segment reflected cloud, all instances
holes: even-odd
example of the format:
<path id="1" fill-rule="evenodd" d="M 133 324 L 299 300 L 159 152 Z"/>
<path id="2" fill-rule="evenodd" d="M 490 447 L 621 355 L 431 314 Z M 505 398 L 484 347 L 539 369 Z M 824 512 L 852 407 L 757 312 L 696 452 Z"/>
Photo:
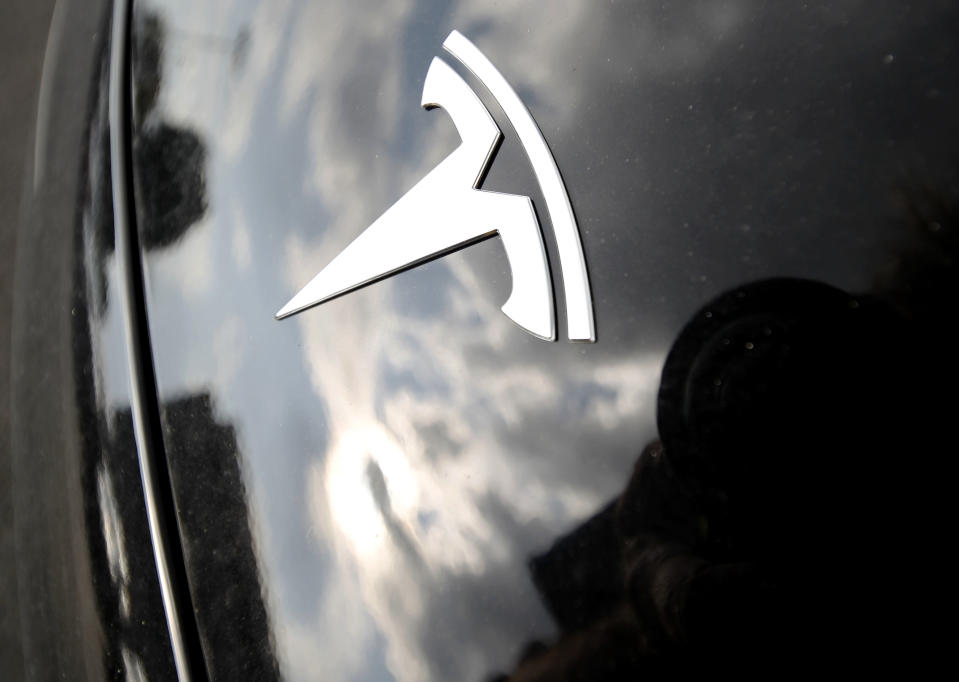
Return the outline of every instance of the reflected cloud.
<path id="1" fill-rule="evenodd" d="M 778 101 L 792 112 L 823 96 L 821 83 L 758 82 L 749 65 L 769 60 L 769 40 L 791 46 L 788 15 L 766 33 L 756 28 L 772 9 L 755 1 L 594 5 L 570 0 L 544 10 L 524 2 L 500 2 L 495 9 L 466 2 L 392 3 L 235 0 L 214 8 L 184 0 L 153 2 L 175 17 L 165 58 L 178 67 L 162 84 L 157 105 L 165 121 L 188 123 L 207 144 L 209 210 L 173 250 L 148 254 L 150 313 L 160 388 L 165 397 L 212 391 L 218 410 L 236 426 L 257 553 L 282 673 L 292 679 L 392 680 L 475 679 L 511 665 L 524 641 L 556 635 L 556 627 L 531 582 L 527 562 L 590 517 L 622 489 L 639 445 L 651 439 L 659 374 L 667 347 L 688 313 L 727 285 L 764 274 L 798 270 L 858 290 L 870 274 L 872 247 L 844 242 L 818 186 L 803 194 L 789 188 L 799 172 L 822 179 L 821 164 L 853 177 L 829 151 L 829 134 L 811 158 L 803 157 L 803 130 L 784 129 L 783 111 L 759 111 L 756 102 Z M 371 286 L 279 324 L 272 312 L 459 143 L 445 111 L 423 112 L 418 103 L 427 66 L 452 27 L 471 37 L 503 72 L 533 112 L 561 167 L 581 222 L 591 272 L 600 337 L 597 345 L 544 344 L 527 336 L 499 312 L 510 286 L 506 257 L 495 239 Z M 507 126 L 506 139 L 484 187 L 540 195 Z M 845 62 L 891 31 L 878 25 L 834 49 L 826 63 Z M 864 4 L 849 1 L 813 23 L 816 28 L 871 14 Z M 785 229 L 824 255 L 813 264 L 798 259 L 804 243 L 784 243 Z M 773 73 L 792 76 L 796 63 L 783 57 Z M 219 41 L 198 40 L 190 27 L 211 29 Z M 242 61 L 222 46 L 242 42 Z"/>
<path id="2" fill-rule="evenodd" d="M 312 499 L 327 500 L 337 530 L 350 544 L 353 551 L 358 557 L 365 558 L 387 541 L 388 523 L 395 522 L 395 517 L 406 518 L 416 507 L 416 482 L 402 452 L 379 427 L 372 425 L 349 430 L 328 452 L 325 470 L 311 472 Z M 314 519 L 321 511 L 314 510 Z"/>
<path id="3" fill-rule="evenodd" d="M 293 613 L 276 600 L 280 665 L 294 679 L 370 679 L 375 649 L 385 646 L 382 679 L 475 679 L 513 659 L 519 642 L 554 632 L 524 565 L 529 554 L 591 513 L 617 490 L 637 442 L 652 433 L 651 416 L 643 424 L 635 415 L 651 412 L 663 351 L 613 356 L 599 348 L 549 347 L 567 363 L 564 375 L 537 361 L 543 351 L 498 311 L 509 283 L 502 246 L 495 240 L 327 304 L 320 314 L 301 315 L 281 330 L 299 336 L 311 397 L 296 398 L 322 412 L 328 450 L 303 452 L 304 523 L 323 558 L 307 582 L 320 597 L 307 613 Z M 276 125 L 306 131 L 306 155 L 290 158 L 294 191 L 312 196 L 313 211 L 288 215 L 279 250 L 285 290 L 295 290 L 459 142 L 444 111 L 422 112 L 418 101 L 426 66 L 454 24 L 483 46 L 534 110 L 547 136 L 574 124 L 589 94 L 579 79 L 555 79 L 557 64 L 570 63 L 569 44 L 600 45 L 613 17 L 570 2 L 547 23 L 525 3 L 507 3 L 504 20 L 491 23 L 486 10 L 452 3 L 445 8 L 450 24 L 427 31 L 416 54 L 409 54 L 409 41 L 385 39 L 399 30 L 416 30 L 412 2 L 377 6 L 277 2 L 240 4 L 228 14 L 246 16 L 255 27 L 242 69 L 225 76 L 221 95 L 193 93 L 189 69 L 161 94 L 169 117 L 220 123 L 211 148 L 217 165 L 247 169 L 261 151 L 253 132 L 262 128 L 264 92 L 277 92 Z M 220 197 L 238 198 L 234 184 L 245 181 L 228 175 L 214 181 L 207 235 L 229 229 L 232 264 L 204 249 L 189 249 L 193 263 L 178 259 L 165 275 L 161 256 L 150 263 L 168 287 L 178 284 L 187 300 L 185 272 L 213 279 L 213 298 L 221 269 L 271 268 L 269 261 L 248 264 L 242 235 L 252 234 L 261 257 L 264 231 L 248 232 L 248 225 L 282 219 L 282 209 L 264 221 L 261 207 L 221 204 Z M 266 572 L 277 579 L 294 569 L 274 551 L 277 531 L 269 513 L 257 520 Z M 262 478 L 252 477 L 261 509 L 276 509 L 279 490 L 256 489 Z M 444 293 L 428 313 L 415 308 L 424 287 Z M 246 391 L 233 389 L 222 405 L 246 413 Z M 485 619 L 477 622 L 472 604 L 454 596 L 466 593 L 484 601 Z M 235 326 L 220 315 L 215 338 L 233 339 Z M 217 369 L 221 392 L 244 377 Z M 512 596 L 499 612 L 485 603 L 496 594 Z M 586 452 L 606 453 L 607 465 L 597 468 Z M 629 66 L 602 59 L 614 78 Z M 214 366 L 238 365 L 220 356 Z M 174 48 L 183 60 L 191 47 Z M 656 63 L 672 64 L 674 51 Z M 620 452 L 620 468 L 607 456 Z M 267 435 L 246 434 L 261 443 Z"/>
<path id="4" fill-rule="evenodd" d="M 251 241 L 250 230 L 245 218 L 241 212 L 234 211 L 232 216 L 235 227 L 232 242 L 232 254 L 237 269 L 241 272 L 247 271 L 250 267 L 252 262 Z"/>
<path id="5" fill-rule="evenodd" d="M 214 260 L 214 235 L 211 229 L 206 229 L 203 220 L 183 236 L 181 248 L 175 251 L 162 252 L 150 260 L 150 266 L 155 272 L 151 274 L 163 282 L 165 286 L 176 286 L 180 291 L 183 298 L 187 300 L 197 300 L 210 297 L 214 292 L 214 278 L 216 274 Z"/>
<path id="6" fill-rule="evenodd" d="M 104 542 L 111 579 L 118 594 L 119 609 L 121 618 L 128 619 L 130 615 L 129 572 L 128 559 L 123 528 L 123 522 L 114 492 L 111 475 L 102 462 L 97 469 L 97 488 Z"/>
<path id="7" fill-rule="evenodd" d="M 124 665 L 125 678 L 126 682 L 147 682 L 149 679 L 144 668 L 142 661 L 136 653 L 124 647 L 122 650 L 122 658 Z"/>

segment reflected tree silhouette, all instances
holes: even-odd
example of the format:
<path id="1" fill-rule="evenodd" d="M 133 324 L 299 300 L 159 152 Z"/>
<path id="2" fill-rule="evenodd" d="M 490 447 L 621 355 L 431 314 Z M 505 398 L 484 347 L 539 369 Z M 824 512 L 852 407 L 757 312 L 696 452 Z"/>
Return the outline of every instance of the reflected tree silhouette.
<path id="1" fill-rule="evenodd" d="M 202 218 L 208 208 L 206 179 L 207 151 L 203 140 L 195 131 L 163 121 L 157 111 L 157 102 L 163 78 L 162 69 L 167 30 L 160 17 L 152 12 L 136 13 L 134 28 L 135 69 L 134 114 L 135 125 L 133 139 L 135 200 L 138 215 L 147 218 L 137 221 L 141 247 L 148 250 L 166 247 L 175 243 Z"/>
<path id="2" fill-rule="evenodd" d="M 151 216 L 138 227 L 143 249 L 157 249 L 172 245 L 203 217 L 208 207 L 205 177 L 206 149 L 199 136 L 194 132 L 163 123 L 142 129 L 134 145 L 138 168 L 136 200 L 142 213 Z"/>
<path id="3" fill-rule="evenodd" d="M 279 678 L 278 666 L 272 649 L 269 623 L 255 554 L 256 540 L 251 530 L 245 485 L 240 463 L 240 452 L 234 427 L 216 418 L 211 396 L 205 392 L 166 402 L 161 408 L 166 452 L 177 509 L 178 525 L 187 560 L 190 589 L 208 669 L 225 679 L 245 679 L 268 680 Z"/>
<path id="4" fill-rule="evenodd" d="M 941 461 L 955 446 L 947 424 L 956 402 L 942 391 L 956 378 L 955 334 L 948 319 L 957 288 L 955 215 L 947 202 L 926 198 L 908 201 L 910 225 L 924 233 L 917 246 L 903 251 L 871 295 L 855 296 L 819 282 L 792 279 L 765 280 L 738 287 L 709 302 L 687 324 L 671 348 L 662 373 L 657 416 L 660 439 L 645 447 L 622 494 L 588 521 L 529 562 L 534 582 L 561 631 L 557 642 L 528 644 L 509 680 L 632 680 L 668 662 L 671 671 L 704 664 L 768 670 L 807 668 L 832 661 L 868 667 L 917 662 L 919 652 L 941 636 L 930 624 L 929 610 L 942 596 L 943 577 L 935 574 L 946 517 Z"/>

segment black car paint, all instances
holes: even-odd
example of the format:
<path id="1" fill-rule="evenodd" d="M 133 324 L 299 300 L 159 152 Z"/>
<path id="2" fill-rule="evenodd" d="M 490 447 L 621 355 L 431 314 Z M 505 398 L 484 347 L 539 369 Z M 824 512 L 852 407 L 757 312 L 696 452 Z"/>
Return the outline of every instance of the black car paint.
<path id="1" fill-rule="evenodd" d="M 3 255 L 14 263 L 10 336 L 9 420 L 5 426 L 4 466 L 10 469 L 12 553 L 3 559 L 13 576 L 16 599 L 4 604 L 17 623 L 5 674 L 9 679 L 121 679 L 142 674 L 171 680 L 175 674 L 145 514 L 129 404 L 127 364 L 117 303 L 107 109 L 110 2 L 60 2 L 53 10 L 37 100 L 21 103 L 36 109 L 35 133 L 22 147 L 29 160 L 20 178 L 23 194 L 14 250 Z"/>
<path id="2" fill-rule="evenodd" d="M 141 232 L 177 235 L 143 255 L 161 406 L 192 395 L 233 426 L 262 591 L 280 671 L 291 677 L 474 679 L 511 666 L 527 641 L 561 635 L 526 565 L 624 490 L 637 454 L 654 435 L 655 398 L 663 356 L 686 318 L 721 291 L 766 276 L 810 277 L 862 294 L 882 287 L 897 258 L 925 237 L 911 230 L 910 198 L 932 192 L 955 198 L 954 9 L 943 3 L 913 9 L 843 2 L 799 7 L 751 3 L 577 4 L 547 19 L 539 8 L 452 3 L 384 8 L 378 3 L 238 3 L 225 15 L 212 6 L 179 13 L 171 2 L 138 4 L 137 26 L 164 28 L 159 49 L 145 29 L 137 45 L 161 58 L 143 72 L 159 90 L 138 113 Z M 493 240 L 281 322 L 265 322 L 288 297 L 457 143 L 443 112 L 423 113 L 418 99 L 426 67 L 453 27 L 468 35 L 514 83 L 548 139 L 579 217 L 593 287 L 599 341 L 596 345 L 543 344 L 507 323 L 497 310 L 509 285 L 502 253 Z M 483 188 L 522 193 L 543 204 L 511 129 Z M 233 545 L 232 533 L 199 525 L 184 535 L 210 556 Z M 205 150 L 171 158 L 152 152 L 164 126 L 200 143 L 163 148 Z M 165 205 L 148 195 L 157 168 L 170 167 L 180 201 Z M 220 631 L 219 600 L 199 605 L 200 630 L 208 639 Z M 190 420 L 167 408 L 163 426 L 170 442 L 194 430 Z M 174 478 L 190 479 L 192 450 L 168 451 Z M 199 555 L 188 569 L 202 575 L 214 565 Z M 202 206 L 202 212 L 171 219 L 169 211 Z M 503 117 L 481 86 L 474 85 L 495 116 Z M 544 229 L 552 263 L 556 262 L 550 229 Z"/>
<path id="3" fill-rule="evenodd" d="M 135 2 L 133 24 L 133 186 L 164 444 L 205 670 L 214 678 L 477 679 L 504 670 L 532 677 L 555 665 L 604 665 L 607 680 L 641 665 L 608 642 L 629 641 L 632 614 L 619 621 L 628 508 L 638 485 L 669 492 L 655 440 L 660 369 L 683 324 L 723 292 L 769 276 L 812 278 L 897 308 L 924 349 L 890 348 L 889 365 L 932 375 L 915 390 L 928 414 L 909 426 L 947 420 L 955 399 L 936 404 L 934 390 L 956 377 L 946 322 L 952 310 L 959 97 L 955 40 L 959 17 L 950 3 L 811 3 L 797 7 L 765 3 L 571 3 L 563 11 L 467 3 L 251 2 L 201 3 Z M 130 671 L 132 650 L 152 677 L 172 677 L 135 469 L 122 342 L 111 311 L 108 160 L 100 153 L 104 12 L 87 33 L 62 69 L 89 70 L 89 88 L 56 90 L 83 103 L 83 125 L 70 116 L 50 129 L 71 131 L 48 147 L 63 176 L 53 202 L 36 195 L 18 236 L 11 439 L 17 507 L 17 566 L 28 677 L 69 670 L 94 679 Z M 593 288 L 598 344 L 545 344 L 514 328 L 497 310 L 508 290 L 508 267 L 495 239 L 279 323 L 271 317 L 290 295 L 457 143 L 444 112 L 418 108 L 424 71 L 453 27 L 472 38 L 517 88 L 550 143 L 579 219 Z M 905 459 L 898 499 L 914 506 L 908 521 L 943 510 L 914 505 L 914 466 L 934 479 L 952 442 L 944 430 L 930 427 L 914 435 L 921 462 Z M 100 517 L 120 520 L 144 623 L 139 634 L 119 612 L 120 591 Z M 504 125 L 505 142 L 483 187 L 541 198 L 512 130 Z M 899 520 L 897 537 L 910 537 L 904 557 L 930 571 L 924 597 L 938 598 L 933 530 Z M 51 615 L 69 601 L 53 567 L 82 588 L 73 604 L 84 640 Z M 121 512 L 104 512 L 103 470 L 122 493 Z M 827 479 L 832 470 L 815 461 L 802 480 Z M 927 647 L 935 641 L 919 621 L 912 637 Z M 541 214 L 551 262 L 557 262 L 547 215 Z M 500 123 L 506 121 L 480 85 L 475 88 Z M 51 640 L 55 657 L 38 653 Z"/>

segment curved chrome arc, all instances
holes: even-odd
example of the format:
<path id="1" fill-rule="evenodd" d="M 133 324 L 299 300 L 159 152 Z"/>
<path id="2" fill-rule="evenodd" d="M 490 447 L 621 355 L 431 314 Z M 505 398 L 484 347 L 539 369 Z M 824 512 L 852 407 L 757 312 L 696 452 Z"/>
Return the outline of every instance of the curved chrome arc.
<path id="1" fill-rule="evenodd" d="M 186 647 L 178 616 L 177 600 L 166 546 L 164 522 L 157 499 L 155 469 L 158 465 L 153 455 L 146 425 L 148 421 L 146 390 L 140 369 L 143 365 L 142 348 L 138 340 L 135 305 L 132 292 L 139 285 L 134 273 L 133 258 L 137 257 L 133 250 L 128 232 L 132 227 L 128 221 L 129 209 L 125 172 L 128 165 L 127 123 L 123 98 L 125 93 L 124 82 L 128 78 L 127 53 L 129 0 L 115 0 L 112 22 L 109 91 L 110 156 L 116 257 L 120 282 L 119 295 L 123 317 L 131 393 L 131 411 L 134 424 L 134 433 L 150 534 L 163 604 L 178 678 L 182 682 L 191 680 Z"/>
<path id="2" fill-rule="evenodd" d="M 477 47 L 455 29 L 444 41 L 443 46 L 480 80 L 498 102 L 513 126 L 527 154 L 547 205 L 557 242 L 566 300 L 568 337 L 571 341 L 592 342 L 596 340 L 590 285 L 579 233 L 574 213 L 561 175 L 544 137 L 531 114 L 505 78 Z"/>

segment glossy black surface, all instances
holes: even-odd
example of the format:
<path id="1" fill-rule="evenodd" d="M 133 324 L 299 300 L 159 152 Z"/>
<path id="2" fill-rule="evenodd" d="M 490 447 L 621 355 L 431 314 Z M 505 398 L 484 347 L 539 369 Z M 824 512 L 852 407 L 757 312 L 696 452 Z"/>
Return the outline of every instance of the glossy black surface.
<path id="1" fill-rule="evenodd" d="M 36 115 L 32 136 L 21 140 L 27 163 L 15 173 L 23 191 L 20 219 L 2 227 L 15 232 L 11 250 L 2 254 L 14 266 L 11 315 L 3 318 L 3 333 L 10 338 L 10 375 L 1 386 L 9 395 L 9 419 L 3 422 L 4 501 L 13 511 L 3 522 L 13 541 L 4 547 L 4 616 L 13 619 L 16 656 L 4 657 L 3 679 L 176 679 L 147 525 L 129 405 L 129 384 L 115 269 L 107 112 L 109 2 L 59 2 L 52 15 L 36 98 L 16 102 Z"/>
<path id="2" fill-rule="evenodd" d="M 682 4 L 569 2 L 546 10 L 523 4 L 145 0 L 135 10 L 135 191 L 163 428 L 201 639 L 212 675 L 351 680 L 473 680 L 515 670 L 515 679 L 629 679 L 653 659 L 719 656 L 814 660 L 837 652 L 875 664 L 898 643 L 909 657 L 929 634 L 915 604 L 938 598 L 934 541 L 944 510 L 918 502 L 952 443 L 941 426 L 955 402 L 938 396 L 955 374 L 947 322 L 953 308 L 959 104 L 954 4 L 697 2 Z M 446 114 L 418 107 L 426 68 L 454 27 L 472 39 L 515 86 L 549 142 L 579 220 L 595 298 L 596 345 L 547 344 L 524 333 L 499 313 L 510 283 L 498 240 L 483 243 L 277 323 L 272 313 L 458 143 Z M 486 92 L 475 86 L 507 136 L 483 188 L 540 196 L 517 140 Z M 797 284 L 757 312 L 727 302 L 769 290 L 753 282 L 771 277 L 801 278 L 831 285 Z M 659 383 L 669 349 L 686 347 L 677 357 L 685 393 Z M 714 301 L 733 331 L 694 332 Z M 912 447 L 924 453 L 922 481 L 897 456 Z M 884 528 L 912 548 L 881 549 Z M 556 262 L 553 236 L 541 211 L 550 260 Z M 695 343 L 674 343 L 688 321 Z"/>

